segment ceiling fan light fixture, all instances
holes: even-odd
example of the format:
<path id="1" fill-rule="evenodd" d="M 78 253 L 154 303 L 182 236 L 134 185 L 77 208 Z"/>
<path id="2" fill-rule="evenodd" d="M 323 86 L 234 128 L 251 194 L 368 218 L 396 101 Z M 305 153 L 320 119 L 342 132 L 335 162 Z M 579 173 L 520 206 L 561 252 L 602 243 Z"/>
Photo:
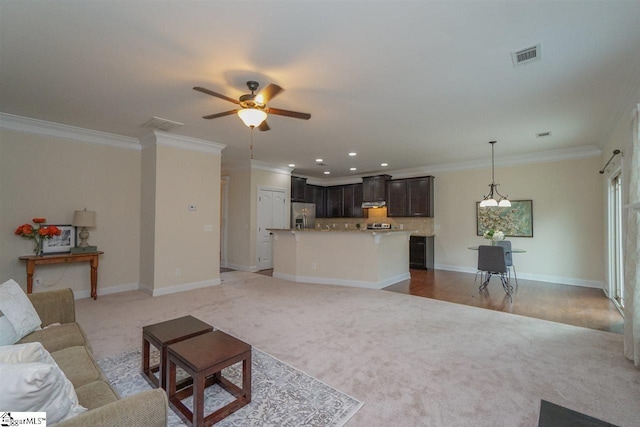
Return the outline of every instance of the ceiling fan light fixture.
<path id="1" fill-rule="evenodd" d="M 238 110 L 237 114 L 247 127 L 253 128 L 258 126 L 267 118 L 267 114 L 263 111 L 258 109 L 252 108 L 245 108 Z"/>

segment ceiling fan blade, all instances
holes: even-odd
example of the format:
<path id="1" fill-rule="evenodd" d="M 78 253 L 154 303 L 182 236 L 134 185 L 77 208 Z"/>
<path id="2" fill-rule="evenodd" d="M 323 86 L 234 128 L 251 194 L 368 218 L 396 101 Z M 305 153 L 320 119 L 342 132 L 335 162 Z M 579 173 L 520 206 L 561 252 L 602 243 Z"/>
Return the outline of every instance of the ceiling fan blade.
<path id="1" fill-rule="evenodd" d="M 201 87 L 193 87 L 194 90 L 225 100 L 226 100 L 235 104 L 240 104 L 240 102 L 239 101 L 221 94 L 217 93 L 205 88 Z"/>
<path id="2" fill-rule="evenodd" d="M 304 113 L 286 110 L 275 108 L 268 108 L 268 113 L 271 114 L 280 115 L 290 117 L 307 120 L 311 118 L 311 115 L 307 113 Z"/>
<path id="3" fill-rule="evenodd" d="M 269 125 L 268 125 L 266 120 L 265 120 L 259 125 L 258 130 L 262 131 L 266 131 L 270 130 L 270 129 Z"/>
<path id="4" fill-rule="evenodd" d="M 262 103 L 266 104 L 268 102 L 276 96 L 281 92 L 284 90 L 279 86 L 274 84 L 269 84 L 268 86 L 259 92 L 257 96 L 262 98 Z"/>
<path id="5" fill-rule="evenodd" d="M 238 112 L 237 108 L 236 110 L 232 110 L 220 113 L 204 116 L 202 117 L 205 119 L 212 119 L 229 115 L 235 114 Z"/>

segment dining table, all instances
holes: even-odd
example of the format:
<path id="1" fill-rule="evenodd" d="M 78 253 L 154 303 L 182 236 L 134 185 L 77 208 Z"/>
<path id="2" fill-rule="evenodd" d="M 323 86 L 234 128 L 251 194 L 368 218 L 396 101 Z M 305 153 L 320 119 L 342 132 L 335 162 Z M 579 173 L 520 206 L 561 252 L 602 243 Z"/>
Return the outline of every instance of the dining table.
<path id="1" fill-rule="evenodd" d="M 512 253 L 526 253 L 527 251 L 525 249 L 513 248 L 511 250 Z M 477 251 L 479 247 L 480 246 L 470 246 L 466 248 L 468 249 Z"/>

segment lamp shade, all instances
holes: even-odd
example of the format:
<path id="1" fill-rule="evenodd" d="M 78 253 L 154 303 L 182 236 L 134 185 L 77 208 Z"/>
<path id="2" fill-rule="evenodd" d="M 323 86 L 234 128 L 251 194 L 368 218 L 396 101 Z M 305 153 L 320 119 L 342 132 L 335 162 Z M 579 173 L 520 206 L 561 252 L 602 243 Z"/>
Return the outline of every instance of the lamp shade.
<path id="1" fill-rule="evenodd" d="M 492 198 L 490 199 L 486 199 L 481 202 L 480 203 L 480 207 L 493 207 L 498 206 L 498 202 L 494 199 Z"/>
<path id="2" fill-rule="evenodd" d="M 498 206 L 501 207 L 511 207 L 511 202 L 507 199 L 503 199 L 499 202 Z"/>
<path id="3" fill-rule="evenodd" d="M 71 225 L 78 227 L 96 227 L 96 211 L 89 211 L 85 210 L 76 210 L 74 213 L 73 224 Z"/>
<path id="4" fill-rule="evenodd" d="M 267 115 L 264 111 L 253 108 L 243 108 L 245 109 L 240 109 L 237 113 L 246 126 L 251 127 L 256 127 L 260 125 L 267 117 Z"/>

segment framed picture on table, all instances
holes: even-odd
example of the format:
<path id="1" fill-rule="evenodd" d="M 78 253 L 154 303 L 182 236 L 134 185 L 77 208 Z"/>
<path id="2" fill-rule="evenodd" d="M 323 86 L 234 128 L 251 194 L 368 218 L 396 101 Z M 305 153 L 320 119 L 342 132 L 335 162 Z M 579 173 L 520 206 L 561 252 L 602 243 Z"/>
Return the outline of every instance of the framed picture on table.
<path id="1" fill-rule="evenodd" d="M 76 231 L 74 226 L 70 225 L 54 225 L 60 229 L 61 234 L 48 239 L 44 239 L 42 244 L 43 254 L 48 254 L 69 253 L 71 249 L 76 246 Z"/>
<path id="2" fill-rule="evenodd" d="M 476 202 L 476 213 L 477 235 L 482 237 L 486 230 L 492 229 L 498 231 L 502 231 L 506 237 L 533 237 L 533 219 L 532 200 L 511 200 L 511 207 L 488 207 L 480 208 L 480 202 Z"/>

